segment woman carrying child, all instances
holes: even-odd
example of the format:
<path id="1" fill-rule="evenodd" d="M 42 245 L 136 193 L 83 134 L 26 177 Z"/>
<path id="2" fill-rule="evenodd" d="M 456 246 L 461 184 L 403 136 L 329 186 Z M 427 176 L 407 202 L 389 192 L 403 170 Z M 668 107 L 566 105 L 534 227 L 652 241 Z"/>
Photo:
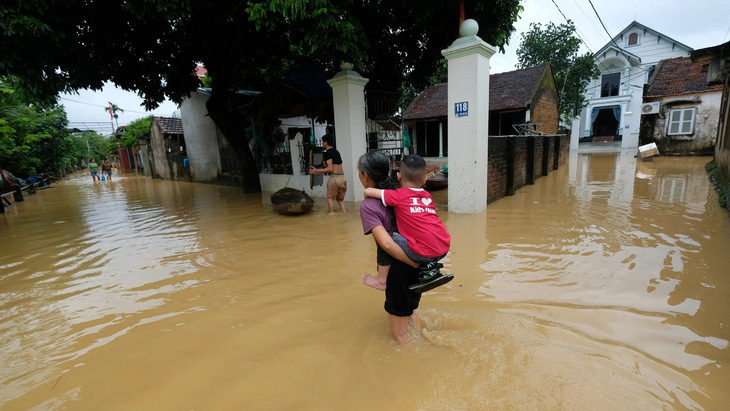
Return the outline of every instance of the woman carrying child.
<path id="1" fill-rule="evenodd" d="M 391 210 L 385 207 L 380 200 L 369 198 L 363 201 L 360 207 L 360 211 L 364 234 L 372 234 L 378 247 L 377 258 L 379 271 L 383 269 L 392 271 L 387 277 L 387 282 L 381 289 L 385 289 L 385 309 L 389 316 L 391 330 L 398 343 L 404 344 L 411 340 L 408 331 L 409 320 L 415 329 L 420 331 L 421 327 L 420 319 L 417 310 L 420 300 L 421 294 L 410 290 L 409 285 L 418 281 L 418 273 L 417 264 L 409 260 L 403 251 L 393 240 L 391 236 L 395 220 Z M 381 189 L 394 188 L 393 183 L 389 176 L 390 170 L 389 158 L 379 151 L 374 151 L 361 156 L 358 162 L 359 178 L 365 188 L 377 188 Z M 392 261 L 388 253 L 393 253 L 400 259 L 410 262 L 411 266 L 397 260 Z M 362 281 L 367 284 L 369 280 L 375 278 L 366 273 Z"/>

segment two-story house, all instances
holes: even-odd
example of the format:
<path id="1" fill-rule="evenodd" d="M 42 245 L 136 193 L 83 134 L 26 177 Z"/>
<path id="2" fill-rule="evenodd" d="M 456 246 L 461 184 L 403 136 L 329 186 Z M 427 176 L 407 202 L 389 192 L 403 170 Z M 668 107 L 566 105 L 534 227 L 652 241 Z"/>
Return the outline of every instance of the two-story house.
<path id="1" fill-rule="evenodd" d="M 641 106 L 643 88 L 651 76 L 659 61 L 671 58 L 687 56 L 693 49 L 638 22 L 634 21 L 619 33 L 607 44 L 594 54 L 595 61 L 601 73 L 600 77 L 590 81 L 585 95 L 587 103 L 580 116 L 579 136 L 581 142 L 592 141 L 622 141 L 621 146 L 625 148 L 634 148 L 638 147 Z"/>

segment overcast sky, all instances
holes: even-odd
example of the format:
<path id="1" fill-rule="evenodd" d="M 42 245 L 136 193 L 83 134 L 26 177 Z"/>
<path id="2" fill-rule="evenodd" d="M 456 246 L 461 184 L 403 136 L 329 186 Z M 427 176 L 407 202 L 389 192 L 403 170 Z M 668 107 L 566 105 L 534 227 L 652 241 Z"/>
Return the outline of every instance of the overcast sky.
<path id="1" fill-rule="evenodd" d="M 592 4 L 587 0 L 524 0 L 524 10 L 504 54 L 497 53 L 490 59 L 491 73 L 498 73 L 514 70 L 517 62 L 516 51 L 521 41 L 520 33 L 527 31 L 531 22 L 563 24 L 566 17 L 575 23 L 579 37 L 585 41 L 580 53 L 599 51 L 614 36 L 635 20 L 644 25 L 694 49 L 698 49 L 717 45 L 730 40 L 730 0 L 592 0 Z M 71 126 L 85 125 L 91 128 L 98 125 L 107 125 L 111 129 L 109 113 L 104 111 L 110 101 L 126 111 L 119 114 L 119 125 L 127 125 L 132 121 L 150 114 L 169 117 L 177 111 L 176 104 L 167 101 L 151 113 L 145 111 L 141 104 L 141 100 L 134 92 L 125 92 L 109 85 L 99 92 L 81 90 L 79 95 L 62 95 L 60 102 L 65 106 Z"/>
<path id="2" fill-rule="evenodd" d="M 566 18 L 572 20 L 576 27 L 578 36 L 584 40 L 580 53 L 590 52 L 594 54 L 634 20 L 658 32 L 694 49 L 698 49 L 717 45 L 730 40 L 730 0 L 592 0 L 593 8 L 589 0 L 526 0 L 522 2 L 524 10 L 504 54 L 498 53 L 491 58 L 490 65 L 492 74 L 514 70 L 518 60 L 516 53 L 521 41 L 520 33 L 528 31 L 531 23 L 540 23 L 545 27 L 550 21 L 557 25 L 567 22 Z"/>

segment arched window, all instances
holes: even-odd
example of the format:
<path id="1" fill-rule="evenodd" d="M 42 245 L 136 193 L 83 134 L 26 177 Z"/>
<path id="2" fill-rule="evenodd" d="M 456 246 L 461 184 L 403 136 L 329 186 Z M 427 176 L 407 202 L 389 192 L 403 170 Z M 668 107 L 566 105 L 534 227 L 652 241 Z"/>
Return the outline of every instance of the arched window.
<path id="1" fill-rule="evenodd" d="M 631 33 L 628 38 L 628 46 L 637 45 L 638 43 L 638 34 L 636 33 Z"/>

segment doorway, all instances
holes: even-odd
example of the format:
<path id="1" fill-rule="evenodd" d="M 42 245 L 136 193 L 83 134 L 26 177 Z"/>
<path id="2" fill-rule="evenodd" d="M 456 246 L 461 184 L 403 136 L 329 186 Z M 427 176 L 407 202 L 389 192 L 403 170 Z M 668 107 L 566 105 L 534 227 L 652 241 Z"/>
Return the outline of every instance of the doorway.
<path id="1" fill-rule="evenodd" d="M 593 124 L 592 122 L 593 141 L 612 141 L 619 140 L 618 136 L 619 130 L 619 121 L 621 114 L 621 110 L 619 106 L 610 106 L 608 107 L 599 107 L 593 108 L 592 115 Z"/>

